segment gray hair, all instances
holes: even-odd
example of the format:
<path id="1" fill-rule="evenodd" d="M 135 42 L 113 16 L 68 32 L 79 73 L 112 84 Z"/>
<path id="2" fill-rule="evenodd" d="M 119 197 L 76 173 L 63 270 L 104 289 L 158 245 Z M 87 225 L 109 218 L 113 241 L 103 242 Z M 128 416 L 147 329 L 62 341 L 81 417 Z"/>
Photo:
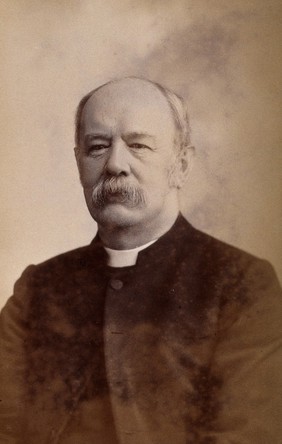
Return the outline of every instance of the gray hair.
<path id="1" fill-rule="evenodd" d="M 177 133 L 175 144 L 180 151 L 191 145 L 191 141 L 190 136 L 191 132 L 187 107 L 182 97 L 181 97 L 169 89 L 156 82 L 143 78 L 135 77 L 126 77 L 123 79 L 134 79 L 149 83 L 156 87 L 162 94 L 165 98 L 172 112 Z M 116 83 L 121 79 L 114 79 L 92 90 L 81 99 L 76 110 L 75 125 L 75 141 L 77 148 L 79 144 L 81 130 L 81 119 L 83 110 L 88 100 L 100 89 L 109 84 Z"/>

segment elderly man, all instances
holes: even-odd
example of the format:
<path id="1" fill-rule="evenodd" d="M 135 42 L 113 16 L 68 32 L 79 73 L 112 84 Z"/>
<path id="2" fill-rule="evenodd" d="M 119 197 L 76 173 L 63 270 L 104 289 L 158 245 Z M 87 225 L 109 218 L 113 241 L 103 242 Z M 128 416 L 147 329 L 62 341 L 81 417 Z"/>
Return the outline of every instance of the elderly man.
<path id="1" fill-rule="evenodd" d="M 143 79 L 125 78 L 102 85 L 81 100 L 77 113 L 75 154 L 87 205 L 98 226 L 97 236 L 89 246 L 74 250 L 27 269 L 15 286 L 15 293 L 1 313 L 1 442 L 32 444 L 188 444 L 282 444 L 282 395 L 281 346 L 282 300 L 278 283 L 269 264 L 196 230 L 179 214 L 178 191 L 185 181 L 193 155 L 187 114 L 180 98 L 160 85 Z"/>

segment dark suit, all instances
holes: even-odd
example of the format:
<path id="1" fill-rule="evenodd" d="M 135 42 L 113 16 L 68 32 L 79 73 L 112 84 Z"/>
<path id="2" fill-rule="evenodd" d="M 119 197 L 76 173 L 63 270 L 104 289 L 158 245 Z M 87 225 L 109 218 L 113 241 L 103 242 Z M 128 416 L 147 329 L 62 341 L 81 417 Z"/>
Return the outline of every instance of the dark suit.
<path id="1" fill-rule="evenodd" d="M 278 283 L 269 264 L 195 230 L 181 215 L 172 229 L 147 249 L 140 252 L 135 266 L 115 269 L 106 266 L 106 254 L 97 236 L 89 246 L 66 253 L 37 266 L 29 267 L 15 286 L 15 294 L 8 302 L 1 316 L 2 358 L 2 409 L 5 420 L 0 429 L 7 443 L 114 444 L 182 444 L 186 443 L 209 444 L 282 444 L 282 359 L 281 352 L 282 322 L 282 298 Z"/>

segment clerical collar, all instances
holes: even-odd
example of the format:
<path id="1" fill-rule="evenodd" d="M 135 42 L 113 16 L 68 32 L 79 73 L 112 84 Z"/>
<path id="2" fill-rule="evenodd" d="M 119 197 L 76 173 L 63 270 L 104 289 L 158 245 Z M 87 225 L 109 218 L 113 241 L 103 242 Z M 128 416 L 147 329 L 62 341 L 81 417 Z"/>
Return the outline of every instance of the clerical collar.
<path id="1" fill-rule="evenodd" d="M 108 266 L 118 268 L 131 266 L 135 265 L 137 260 L 138 254 L 141 251 L 145 249 L 157 241 L 159 239 L 154 239 L 154 240 L 135 248 L 126 250 L 116 250 L 105 247 L 104 248 L 108 254 L 108 260 L 107 264 Z"/>

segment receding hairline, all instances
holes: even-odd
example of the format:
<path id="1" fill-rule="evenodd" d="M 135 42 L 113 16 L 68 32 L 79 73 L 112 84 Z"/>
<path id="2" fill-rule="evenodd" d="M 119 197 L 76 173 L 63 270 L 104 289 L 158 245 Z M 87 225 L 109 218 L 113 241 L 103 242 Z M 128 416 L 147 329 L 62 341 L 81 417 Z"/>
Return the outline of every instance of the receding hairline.
<path id="1" fill-rule="evenodd" d="M 190 144 L 190 127 L 188 113 L 183 98 L 171 90 L 163 86 L 159 83 L 142 77 L 129 76 L 129 77 L 118 78 L 109 81 L 92 90 L 84 96 L 83 96 L 78 105 L 75 120 L 75 141 L 77 148 L 79 145 L 82 122 L 82 117 L 83 111 L 89 99 L 100 90 L 109 85 L 121 83 L 128 80 L 137 81 L 153 86 L 157 90 L 158 90 L 165 99 L 168 105 L 173 117 L 176 129 L 180 136 L 181 141 L 180 143 L 181 147 Z"/>

